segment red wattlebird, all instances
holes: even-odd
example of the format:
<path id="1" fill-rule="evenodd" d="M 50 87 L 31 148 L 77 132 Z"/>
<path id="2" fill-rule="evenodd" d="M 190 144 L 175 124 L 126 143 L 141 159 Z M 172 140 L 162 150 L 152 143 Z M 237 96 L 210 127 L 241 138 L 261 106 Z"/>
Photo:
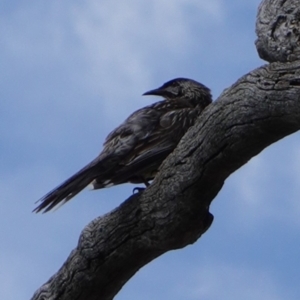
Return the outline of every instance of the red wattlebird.
<path id="1" fill-rule="evenodd" d="M 91 162 L 56 188 L 51 191 L 39 200 L 40 204 L 34 209 L 34 212 L 47 212 L 59 204 L 67 202 L 69 200 L 90 184 L 96 189 L 128 182 L 149 184 L 148 182 L 154 178 L 162 162 L 174 149 L 182 137 L 186 132 L 194 123 L 205 107 L 212 102 L 210 91 L 206 86 L 191 79 L 179 78 L 167 82 L 158 88 L 144 93 L 144 95 L 153 95 L 165 97 L 163 100 L 138 110 L 132 114 L 118 127 L 109 134 L 104 143 L 102 152 Z"/>

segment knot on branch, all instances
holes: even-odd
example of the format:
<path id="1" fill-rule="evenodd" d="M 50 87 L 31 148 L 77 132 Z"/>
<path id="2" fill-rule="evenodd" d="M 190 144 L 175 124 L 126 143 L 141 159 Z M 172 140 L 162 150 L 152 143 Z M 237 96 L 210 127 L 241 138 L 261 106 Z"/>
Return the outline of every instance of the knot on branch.
<path id="1" fill-rule="evenodd" d="M 257 40 L 255 42 L 258 53 L 261 58 L 269 62 L 273 62 L 277 61 L 284 62 L 289 62 L 299 60 L 300 56 L 300 12 L 299 1 L 295 0 L 288 0 L 284 1 L 280 0 L 264 0 L 259 7 L 257 16 L 256 27 Z"/>

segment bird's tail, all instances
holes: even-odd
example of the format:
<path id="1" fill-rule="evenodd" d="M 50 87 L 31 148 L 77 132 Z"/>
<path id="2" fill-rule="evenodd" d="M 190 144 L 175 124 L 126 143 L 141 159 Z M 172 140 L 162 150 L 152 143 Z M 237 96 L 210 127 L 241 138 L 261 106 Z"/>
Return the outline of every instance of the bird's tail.
<path id="1" fill-rule="evenodd" d="M 96 175 L 95 168 L 95 164 L 91 163 L 79 171 L 60 185 L 51 191 L 43 197 L 37 201 L 41 203 L 32 211 L 37 213 L 43 210 L 43 213 L 47 212 L 59 204 L 63 204 L 72 198 L 92 182 Z"/>

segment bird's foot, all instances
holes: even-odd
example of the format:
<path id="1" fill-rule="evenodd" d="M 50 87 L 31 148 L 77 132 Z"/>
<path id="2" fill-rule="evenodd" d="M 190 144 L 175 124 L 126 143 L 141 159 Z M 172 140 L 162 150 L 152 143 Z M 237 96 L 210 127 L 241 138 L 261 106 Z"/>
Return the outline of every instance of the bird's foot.
<path id="1" fill-rule="evenodd" d="M 140 193 L 144 191 L 145 189 L 146 188 L 136 187 L 133 189 L 133 194 L 138 193 Z"/>

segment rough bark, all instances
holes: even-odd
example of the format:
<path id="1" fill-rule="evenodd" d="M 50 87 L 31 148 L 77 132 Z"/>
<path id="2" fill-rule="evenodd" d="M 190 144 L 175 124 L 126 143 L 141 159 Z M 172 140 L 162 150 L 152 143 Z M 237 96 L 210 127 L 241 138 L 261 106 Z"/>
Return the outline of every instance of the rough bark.
<path id="1" fill-rule="evenodd" d="M 164 162 L 159 173 L 151 185 L 143 192 L 133 195 L 113 211 L 92 221 L 82 232 L 77 246 L 57 273 L 35 293 L 32 299 L 88 300 L 101 299 L 112 299 L 127 281 L 143 266 L 160 255 L 170 250 L 184 247 L 195 242 L 209 227 L 213 218 L 209 211 L 209 206 L 222 187 L 226 178 L 269 145 L 300 129 L 300 61 L 296 60 L 299 51 L 292 34 L 299 32 L 299 27 L 290 34 L 280 26 L 279 20 L 292 20 L 297 17 L 300 0 L 282 1 L 268 0 L 260 5 L 257 19 L 258 51 L 268 61 L 280 60 L 257 69 L 239 79 L 233 86 L 223 92 L 219 98 L 205 110 L 195 126 L 188 131 L 176 149 Z"/>
<path id="2" fill-rule="evenodd" d="M 280 62 L 294 61 L 299 59 L 300 51 L 299 45 L 300 35 L 300 8 L 298 0 L 264 0 L 259 6 L 256 25 L 256 33 L 258 37 L 256 41 L 256 46 L 260 57 L 269 62 L 281 61 Z"/>

